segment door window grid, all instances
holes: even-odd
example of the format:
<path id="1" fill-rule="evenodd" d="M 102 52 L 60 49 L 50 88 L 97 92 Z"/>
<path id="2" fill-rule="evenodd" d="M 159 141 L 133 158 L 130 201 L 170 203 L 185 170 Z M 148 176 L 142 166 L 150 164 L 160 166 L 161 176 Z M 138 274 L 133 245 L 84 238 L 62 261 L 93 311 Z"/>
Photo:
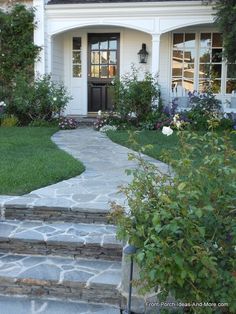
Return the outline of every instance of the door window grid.
<path id="1" fill-rule="evenodd" d="M 72 73 L 73 77 L 81 78 L 82 76 L 82 69 L 81 52 L 81 37 L 73 37 L 72 42 Z"/>
<path id="2" fill-rule="evenodd" d="M 117 74 L 117 39 L 114 37 L 110 37 L 109 39 L 97 38 L 91 45 L 91 56 L 90 77 L 97 78 L 114 78 Z"/>
<path id="3" fill-rule="evenodd" d="M 174 33 L 172 39 L 172 90 L 178 86 L 179 86 L 188 91 L 198 90 L 199 91 L 203 91 L 210 81 L 213 91 L 216 93 L 232 93 L 233 90 L 236 90 L 236 64 L 226 64 L 222 57 L 223 48 L 222 47 L 222 37 L 220 33 L 212 32 L 205 32 L 187 33 L 181 32 L 183 33 Z"/>

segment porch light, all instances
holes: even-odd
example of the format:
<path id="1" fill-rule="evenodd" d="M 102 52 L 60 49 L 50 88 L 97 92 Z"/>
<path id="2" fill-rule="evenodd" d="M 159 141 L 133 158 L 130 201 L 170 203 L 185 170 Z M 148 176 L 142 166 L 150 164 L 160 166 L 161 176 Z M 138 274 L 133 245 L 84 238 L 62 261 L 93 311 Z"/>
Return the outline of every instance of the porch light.
<path id="1" fill-rule="evenodd" d="M 147 63 L 148 53 L 146 49 L 146 45 L 144 42 L 142 45 L 142 49 L 138 52 L 139 58 L 139 63 Z"/>

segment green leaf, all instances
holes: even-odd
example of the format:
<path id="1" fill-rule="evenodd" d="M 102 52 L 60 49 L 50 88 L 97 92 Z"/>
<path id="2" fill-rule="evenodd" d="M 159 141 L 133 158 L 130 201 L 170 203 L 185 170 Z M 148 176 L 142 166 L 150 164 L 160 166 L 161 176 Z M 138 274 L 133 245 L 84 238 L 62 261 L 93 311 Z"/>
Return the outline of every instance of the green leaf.
<path id="1" fill-rule="evenodd" d="M 179 184 L 177 188 L 180 192 L 181 191 L 186 187 L 186 184 L 187 183 L 183 182 Z"/>
<path id="2" fill-rule="evenodd" d="M 199 208 L 195 210 L 195 213 L 198 218 L 201 218 L 203 214 L 202 210 Z"/>

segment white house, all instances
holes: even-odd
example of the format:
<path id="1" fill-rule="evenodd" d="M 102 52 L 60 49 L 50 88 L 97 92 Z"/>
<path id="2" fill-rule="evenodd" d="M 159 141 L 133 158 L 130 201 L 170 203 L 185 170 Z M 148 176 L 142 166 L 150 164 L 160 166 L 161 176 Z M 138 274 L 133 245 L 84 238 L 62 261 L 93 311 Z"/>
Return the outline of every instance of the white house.
<path id="1" fill-rule="evenodd" d="M 86 115 L 90 113 L 108 109 L 112 106 L 112 96 L 108 87 L 116 75 L 121 75 L 130 71 L 132 63 L 143 71 L 148 71 L 154 74 L 158 73 L 163 99 L 167 104 L 173 96 L 185 96 L 186 91 L 203 90 L 210 73 L 214 73 L 214 80 L 213 85 L 214 91 L 223 100 L 231 98 L 232 93 L 236 88 L 236 64 L 227 64 L 221 57 L 222 47 L 222 38 L 215 25 L 213 13 L 211 6 L 202 5 L 202 1 L 140 0 L 47 0 L 33 0 L 32 4 L 36 9 L 36 18 L 38 26 L 35 32 L 35 44 L 43 47 L 40 60 L 35 67 L 38 74 L 51 73 L 54 80 L 61 81 L 66 85 L 73 98 L 68 107 L 66 113 L 72 115 Z M 140 63 L 138 52 L 144 46 L 148 54 L 147 63 Z"/>

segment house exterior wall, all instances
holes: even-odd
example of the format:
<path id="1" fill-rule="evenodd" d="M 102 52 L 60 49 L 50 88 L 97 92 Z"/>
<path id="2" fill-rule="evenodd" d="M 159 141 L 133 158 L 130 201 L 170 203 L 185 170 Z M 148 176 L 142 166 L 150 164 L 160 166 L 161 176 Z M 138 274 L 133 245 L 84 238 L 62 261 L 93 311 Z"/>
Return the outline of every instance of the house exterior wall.
<path id="1" fill-rule="evenodd" d="M 130 71 L 132 63 L 141 70 L 140 79 L 145 70 L 158 75 L 162 96 L 165 103 L 169 102 L 173 96 L 172 88 L 172 37 L 174 32 L 193 32 L 217 30 L 213 28 L 214 18 L 211 6 L 203 6 L 201 1 L 160 1 L 156 0 L 150 1 L 104 1 L 105 3 L 93 1 L 67 1 L 55 0 L 51 1 L 43 0 L 32 0 L 32 4 L 36 9 L 36 21 L 38 25 L 34 37 L 35 43 L 43 48 L 41 52 L 40 59 L 35 66 L 35 71 L 40 74 L 51 73 L 54 80 L 63 82 L 73 97 L 67 109 L 67 114 L 87 115 L 87 81 L 88 77 L 87 73 L 88 45 L 87 39 L 89 33 L 110 33 L 114 32 L 120 34 L 120 75 Z M 72 37 L 81 37 L 82 43 L 82 77 L 72 77 Z M 141 49 L 142 42 L 146 44 L 149 55 L 147 64 L 138 64 L 137 52 Z M 224 101 L 229 95 L 223 94 L 219 95 Z"/>

